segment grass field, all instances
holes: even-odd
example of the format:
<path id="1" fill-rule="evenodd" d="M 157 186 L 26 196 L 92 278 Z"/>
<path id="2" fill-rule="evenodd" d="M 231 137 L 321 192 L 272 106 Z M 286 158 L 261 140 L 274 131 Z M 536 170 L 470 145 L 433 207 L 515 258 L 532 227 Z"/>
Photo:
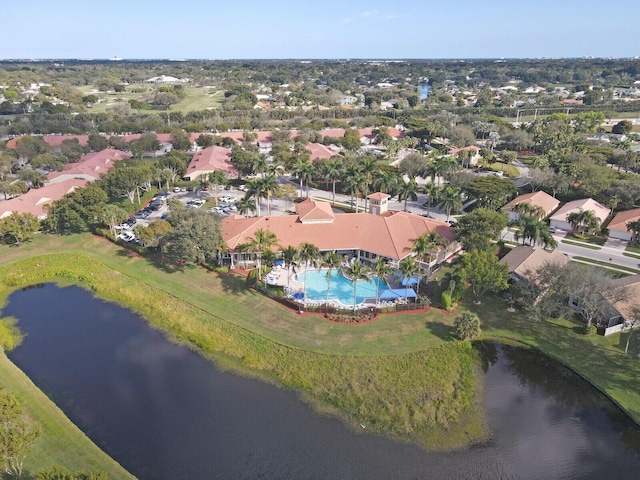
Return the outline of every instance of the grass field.
<path id="1" fill-rule="evenodd" d="M 101 102 L 87 108 L 89 113 L 103 113 L 117 104 L 127 102 L 132 99 L 137 100 L 143 100 L 153 95 L 154 91 L 154 85 L 137 84 L 132 86 L 128 86 L 125 92 L 119 93 L 94 92 L 92 86 L 87 86 L 79 89 L 86 95 L 91 94 L 98 96 L 101 100 Z M 202 87 L 185 86 L 186 97 L 176 104 L 171 106 L 168 111 L 185 112 L 196 111 L 219 108 L 225 92 L 220 91 L 216 91 L 212 88 Z M 142 110 L 140 114 L 158 113 L 163 111 L 161 110 Z"/>
<path id="2" fill-rule="evenodd" d="M 442 313 L 435 308 L 426 314 L 388 315 L 373 323 L 355 326 L 337 325 L 315 315 L 298 315 L 247 288 L 244 277 L 228 274 L 216 274 L 196 267 L 177 270 L 159 259 L 140 258 L 102 239 L 81 235 L 68 237 L 41 237 L 19 248 L 0 247 L 0 266 L 13 264 L 3 278 L 16 288 L 24 284 L 54 279 L 83 284 L 95 290 L 99 296 L 122 304 L 140 313 L 176 340 L 189 343 L 224 366 L 272 380 L 298 390 L 318 407 L 340 415 L 353 425 L 365 420 L 372 430 L 430 445 L 435 437 L 459 445 L 482 436 L 482 416 L 471 416 L 469 434 L 461 437 L 455 428 L 433 431 L 433 409 L 418 400 L 427 386 L 442 394 L 452 380 L 470 386 L 468 357 L 451 340 L 452 323 L 456 315 Z M 637 343 L 632 343 L 632 355 L 624 356 L 623 349 L 627 334 L 606 337 L 580 335 L 579 324 L 561 320 L 533 322 L 520 313 L 508 313 L 506 303 L 488 296 L 478 307 L 468 298 L 463 299 L 458 311 L 473 310 L 481 317 L 485 339 L 504 339 L 531 345 L 558 359 L 592 382 L 624 408 L 636 421 L 640 421 L 640 364 L 636 357 L 639 352 Z M 451 412 L 451 418 L 466 417 L 457 404 Z M 34 255 L 44 255 L 20 264 L 13 263 Z"/>
<path id="3" fill-rule="evenodd" d="M 14 393 L 29 415 L 42 426 L 42 435 L 36 442 L 33 449 L 25 461 L 25 471 L 32 473 L 54 465 L 62 466 L 70 471 L 104 472 L 111 478 L 116 479 L 133 478 L 130 474 L 95 445 L 84 433 L 79 430 L 50 399 L 32 383 L 30 379 L 7 358 L 4 352 L 0 351 L 0 384 L 3 390 Z"/>

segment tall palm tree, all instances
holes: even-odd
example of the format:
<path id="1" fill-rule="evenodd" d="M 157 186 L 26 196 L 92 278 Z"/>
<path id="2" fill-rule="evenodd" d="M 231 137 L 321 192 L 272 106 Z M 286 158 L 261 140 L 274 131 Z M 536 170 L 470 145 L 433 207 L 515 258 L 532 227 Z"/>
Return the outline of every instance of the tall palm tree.
<path id="1" fill-rule="evenodd" d="M 268 168 L 268 156 L 265 154 L 259 154 L 258 156 L 254 157 L 253 162 L 252 169 L 252 173 L 256 175 L 264 176 L 264 175 Z"/>
<path id="2" fill-rule="evenodd" d="M 250 212 L 256 212 L 256 208 L 254 200 L 250 196 L 246 195 L 236 204 L 239 213 L 246 216 Z"/>
<path id="3" fill-rule="evenodd" d="M 345 185 L 346 189 L 350 194 L 352 199 L 356 198 L 355 199 L 355 207 L 356 213 L 358 210 L 358 196 L 364 189 L 364 185 L 365 181 L 364 176 L 361 172 L 356 169 L 348 169 L 346 173 Z"/>
<path id="4" fill-rule="evenodd" d="M 399 182 L 398 189 L 398 201 L 404 201 L 404 211 L 407 212 L 407 202 L 410 198 L 413 202 L 417 200 L 417 192 L 419 191 L 419 187 L 415 179 L 416 178 L 411 178 L 407 181 L 403 181 Z"/>
<path id="5" fill-rule="evenodd" d="M 440 182 L 441 178 L 446 178 L 452 173 L 456 171 L 459 167 L 458 163 L 456 159 L 452 157 L 443 157 L 438 159 L 434 167 L 436 175 L 438 179 L 438 186 L 440 186 Z"/>
<path id="6" fill-rule="evenodd" d="M 434 254 L 437 254 L 438 247 L 444 247 L 448 245 L 448 240 L 434 230 L 432 230 L 410 241 L 413 243 L 412 251 L 421 261 L 425 261 L 430 264 L 433 260 Z"/>
<path id="7" fill-rule="evenodd" d="M 271 246 L 276 245 L 278 240 L 276 234 L 268 230 L 263 229 L 259 229 L 254 233 L 254 237 L 249 239 L 246 243 L 246 251 L 253 252 L 256 256 L 256 272 L 258 281 L 261 281 L 261 263 L 262 255 L 265 251 L 270 249 Z"/>
<path id="8" fill-rule="evenodd" d="M 271 196 L 278 193 L 279 187 L 279 183 L 275 175 L 270 173 L 266 173 L 259 181 L 266 197 L 267 203 L 268 215 L 271 215 Z"/>
<path id="9" fill-rule="evenodd" d="M 331 282 L 332 271 L 340 267 L 342 260 L 340 256 L 335 252 L 328 252 L 324 257 L 322 262 L 322 266 L 328 268 L 326 276 L 327 278 L 327 290 L 326 294 L 325 305 L 328 305 L 329 301 L 329 297 Z"/>
<path id="10" fill-rule="evenodd" d="M 296 261 L 298 257 L 298 251 L 296 247 L 290 245 L 282 249 L 282 254 L 283 260 L 287 268 L 287 289 L 289 286 L 291 273 L 295 273 Z"/>
<path id="11" fill-rule="evenodd" d="M 398 269 L 402 276 L 405 280 L 405 301 L 407 301 L 408 295 L 408 291 L 410 280 L 419 273 L 419 267 L 415 260 L 414 256 L 409 256 L 399 262 Z"/>
<path id="12" fill-rule="evenodd" d="M 452 212 L 457 212 L 461 210 L 462 206 L 461 194 L 460 190 L 449 186 L 444 189 L 441 195 L 442 204 L 442 208 L 447 214 L 447 221 L 448 221 Z"/>
<path id="13" fill-rule="evenodd" d="M 311 267 L 317 268 L 318 264 L 321 257 L 321 253 L 317 246 L 309 242 L 305 242 L 300 244 L 298 248 L 298 261 L 306 266 L 305 267 L 303 282 L 303 292 L 306 297 L 306 282 L 307 270 Z"/>
<path id="14" fill-rule="evenodd" d="M 599 225 L 600 221 L 592 210 L 586 210 L 580 209 L 579 211 L 570 213 L 567 217 L 567 222 L 571 224 L 572 228 L 575 230 L 580 228 L 582 235 L 587 231 L 595 230 Z"/>
<path id="15" fill-rule="evenodd" d="M 637 221 L 628 222 L 626 225 L 627 229 L 632 233 L 632 237 L 630 241 L 631 246 L 632 245 L 637 245 L 640 241 L 640 220 L 635 220 Z"/>
<path id="16" fill-rule="evenodd" d="M 426 193 L 427 197 L 427 215 L 430 215 L 430 209 L 432 205 L 434 200 L 437 200 L 440 190 L 439 186 L 432 181 L 425 185 L 423 189 L 424 193 Z"/>
<path id="17" fill-rule="evenodd" d="M 328 182 L 332 182 L 332 204 L 335 205 L 335 192 L 336 182 L 342 178 L 343 172 L 343 165 L 342 160 L 338 158 L 332 157 L 326 164 L 324 175 L 324 179 Z"/>
<path id="18" fill-rule="evenodd" d="M 363 188 L 362 192 L 365 200 L 365 212 L 367 211 L 368 201 L 368 195 L 374 178 L 374 174 L 378 168 L 378 162 L 376 158 L 370 156 L 366 156 L 360 160 L 359 165 L 359 169 L 362 173 L 363 177 L 363 182 L 362 184 Z"/>
<path id="19" fill-rule="evenodd" d="M 396 170 L 384 170 L 379 173 L 378 177 L 374 180 L 373 184 L 374 190 L 391 195 L 395 195 L 395 191 L 397 187 L 400 178 Z"/>
<path id="20" fill-rule="evenodd" d="M 309 196 L 309 183 L 313 176 L 314 171 L 313 164 L 309 161 L 300 161 L 296 165 L 297 171 L 296 169 L 297 175 L 301 183 L 301 189 L 303 184 L 306 186 L 306 198 L 310 197 Z"/>
<path id="21" fill-rule="evenodd" d="M 208 175 L 209 182 L 214 185 L 215 199 L 216 205 L 218 205 L 218 200 L 219 186 L 227 184 L 227 178 L 223 171 L 215 170 Z"/>
<path id="22" fill-rule="evenodd" d="M 387 261 L 384 257 L 379 257 L 374 260 L 372 268 L 373 272 L 377 276 L 376 287 L 376 306 L 379 302 L 379 295 L 380 281 L 386 277 L 390 274 L 392 270 Z"/>
<path id="23" fill-rule="evenodd" d="M 353 287 L 353 308 L 355 312 L 357 301 L 357 281 L 362 280 L 369 282 L 371 282 L 371 277 L 370 279 L 372 273 L 369 267 L 362 264 L 357 260 L 356 260 L 342 268 L 342 272 L 345 277 L 350 280 Z"/>
<path id="24" fill-rule="evenodd" d="M 540 219 L 544 217 L 545 213 L 544 209 L 538 205 L 535 206 L 527 202 L 520 202 L 514 206 L 513 210 L 519 214 L 532 216 Z"/>
<path id="25" fill-rule="evenodd" d="M 261 216 L 260 205 L 260 200 L 266 196 L 266 192 L 263 185 L 261 179 L 254 179 L 249 181 L 246 185 L 246 191 L 245 196 L 253 199 L 255 203 L 255 211 L 257 212 L 257 216 Z"/>

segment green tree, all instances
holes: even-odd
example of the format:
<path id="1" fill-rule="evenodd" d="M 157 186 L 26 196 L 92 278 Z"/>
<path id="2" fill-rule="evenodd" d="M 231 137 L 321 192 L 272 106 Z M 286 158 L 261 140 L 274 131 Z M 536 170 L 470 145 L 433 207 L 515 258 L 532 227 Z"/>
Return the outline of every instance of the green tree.
<path id="1" fill-rule="evenodd" d="M 328 305 L 329 301 L 329 296 L 331 284 L 331 279 L 333 271 L 341 266 L 342 258 L 335 252 L 328 252 L 323 258 L 322 262 L 322 266 L 327 269 L 326 277 L 327 279 L 327 290 L 326 294 L 325 305 Z"/>
<path id="2" fill-rule="evenodd" d="M 263 253 L 268 250 L 273 246 L 277 244 L 278 240 L 276 234 L 271 231 L 260 228 L 254 234 L 253 238 L 248 239 L 246 246 L 241 249 L 255 254 L 256 258 L 256 272 L 258 281 L 261 281 L 261 262 Z"/>
<path id="3" fill-rule="evenodd" d="M 441 195 L 441 208 L 446 212 L 447 216 L 447 221 L 449 220 L 451 213 L 458 213 L 462 208 L 462 204 L 461 193 L 459 189 L 455 189 L 451 187 L 446 187 L 443 191 Z"/>
<path id="4" fill-rule="evenodd" d="M 398 201 L 404 201 L 404 211 L 407 212 L 407 203 L 410 198 L 413 201 L 417 201 L 417 194 L 419 190 L 419 187 L 415 179 L 416 178 L 411 178 L 407 181 L 400 181 L 397 188 L 398 194 Z"/>
<path id="5" fill-rule="evenodd" d="M 101 151 L 108 148 L 109 144 L 107 138 L 95 133 L 91 133 L 88 137 L 88 141 L 87 144 L 90 149 L 95 152 Z"/>
<path id="6" fill-rule="evenodd" d="M 571 225 L 573 230 L 577 230 L 580 229 L 581 233 L 589 232 L 597 229 L 600 224 L 600 219 L 596 216 L 594 211 L 579 209 L 578 211 L 569 213 L 567 216 L 567 222 Z"/>
<path id="7" fill-rule="evenodd" d="M 22 474 L 24 462 L 41 433 L 41 428 L 26 414 L 15 396 L 9 392 L 0 391 L 0 467 L 6 474 L 20 478 Z"/>
<path id="8" fill-rule="evenodd" d="M 477 250 L 489 250 L 492 242 L 498 240 L 504 228 L 506 228 L 508 221 L 508 216 L 505 212 L 482 208 L 478 208 L 466 215 L 460 217 L 455 228 L 456 234 L 466 251 Z"/>
<path id="9" fill-rule="evenodd" d="M 372 266 L 372 270 L 373 274 L 377 277 L 376 284 L 376 306 L 379 302 L 379 297 L 380 284 L 386 277 L 392 273 L 392 269 L 387 261 L 384 257 L 379 257 L 374 260 Z"/>
<path id="10" fill-rule="evenodd" d="M 216 261 L 218 256 L 226 247 L 220 229 L 219 217 L 200 210 L 189 210 L 170 205 L 171 215 L 167 218 L 173 229 L 164 238 L 163 245 L 170 257 L 179 262 L 188 262 L 196 264 L 201 264 Z"/>
<path id="11" fill-rule="evenodd" d="M 146 226 L 142 225 L 136 225 L 134 228 L 134 232 L 142 244 L 146 248 L 156 248 L 161 245 L 164 238 L 168 235 L 172 228 L 170 223 L 168 221 L 160 219 L 161 220 L 156 220 L 150 223 Z"/>
<path id="12" fill-rule="evenodd" d="M 470 341 L 475 339 L 481 335 L 481 328 L 480 321 L 477 315 L 469 312 L 465 312 L 454 320 L 454 333 L 457 338 L 463 341 Z"/>
<path id="13" fill-rule="evenodd" d="M 398 270 L 402 276 L 403 279 L 405 279 L 405 301 L 407 301 L 408 295 L 409 284 L 409 280 L 419 274 L 420 270 L 418 265 L 413 256 L 405 258 L 399 262 L 398 266 Z"/>
<path id="14" fill-rule="evenodd" d="M 482 176 L 476 178 L 470 183 L 465 186 L 466 193 L 472 198 L 476 199 L 479 206 L 488 207 L 495 209 L 499 208 L 508 202 L 509 197 L 517 192 L 515 185 L 511 180 L 492 176 Z"/>
<path id="15" fill-rule="evenodd" d="M 321 253 L 317 246 L 309 242 L 304 242 L 297 247 L 298 252 L 297 259 L 298 263 L 304 265 L 303 290 L 304 295 L 306 296 L 306 282 L 307 270 L 311 267 L 316 268 L 319 264 L 321 257 Z"/>
<path id="16" fill-rule="evenodd" d="M 116 237 L 116 231 L 115 226 L 123 221 L 127 218 L 127 212 L 121 208 L 115 205 L 111 204 L 104 204 L 101 209 L 97 213 L 98 217 L 98 221 L 103 225 L 108 226 L 112 235 L 115 240 Z"/>
<path id="17" fill-rule="evenodd" d="M 504 264 L 500 264 L 497 257 L 488 251 L 473 250 L 462 255 L 458 272 L 465 283 L 468 283 L 477 303 L 479 303 L 482 296 L 488 291 L 502 291 L 508 287 L 509 275 L 508 266 Z"/>
<path id="18" fill-rule="evenodd" d="M 323 176 L 326 181 L 332 183 L 332 205 L 335 205 L 335 196 L 336 182 L 342 178 L 343 172 L 343 164 L 341 159 L 339 158 L 332 157 L 326 164 Z"/>
<path id="19" fill-rule="evenodd" d="M 34 233 L 38 231 L 40 227 L 40 223 L 37 217 L 29 213 L 21 213 L 13 212 L 9 215 L 0 219 L 0 236 L 4 239 L 5 243 L 10 243 L 19 246 L 32 237 Z"/>
<path id="20" fill-rule="evenodd" d="M 355 312 L 357 305 L 357 281 L 363 280 L 370 283 L 372 273 L 370 268 L 359 261 L 355 260 L 342 267 L 342 274 L 351 282 L 353 289 L 353 309 Z"/>
<path id="21" fill-rule="evenodd" d="M 357 151 L 361 146 L 360 135 L 358 131 L 353 129 L 346 129 L 343 137 L 341 141 L 344 148 L 350 151 Z"/>

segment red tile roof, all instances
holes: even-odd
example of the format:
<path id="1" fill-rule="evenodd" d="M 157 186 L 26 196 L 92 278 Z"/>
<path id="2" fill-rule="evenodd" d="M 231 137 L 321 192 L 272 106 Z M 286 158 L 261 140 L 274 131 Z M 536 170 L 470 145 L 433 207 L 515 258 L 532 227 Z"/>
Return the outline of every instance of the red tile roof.
<path id="1" fill-rule="evenodd" d="M 322 144 L 318 143 L 309 143 L 304 147 L 311 152 L 311 161 L 328 159 L 341 153 L 335 151 L 328 147 Z"/>
<path id="2" fill-rule="evenodd" d="M 51 183 L 57 183 L 72 178 L 82 178 L 89 181 L 96 180 L 114 166 L 114 161 L 130 158 L 132 154 L 113 149 L 106 149 L 101 151 L 90 153 L 81 157 L 78 162 L 67 164 L 61 172 L 53 172 L 48 175 L 48 181 Z"/>
<path id="3" fill-rule="evenodd" d="M 201 175 L 205 175 L 217 170 L 224 172 L 227 176 L 234 176 L 238 174 L 237 170 L 233 166 L 231 162 L 231 150 L 220 146 L 212 146 L 199 151 L 195 154 L 190 162 L 184 177 L 193 180 Z"/>
<path id="4" fill-rule="evenodd" d="M 70 193 L 86 185 L 87 181 L 78 179 L 70 179 L 61 182 L 48 185 L 38 189 L 32 189 L 20 196 L 12 199 L 0 202 L 0 218 L 10 215 L 11 212 L 26 213 L 30 213 L 40 218 L 46 216 L 43 206 L 51 204 L 54 201 L 62 198 L 65 194 Z"/>
<path id="5" fill-rule="evenodd" d="M 311 242 L 323 251 L 360 249 L 396 260 L 409 256 L 412 245 L 411 240 L 425 233 L 435 230 L 450 241 L 455 241 L 455 234 L 452 228 L 446 223 L 403 212 L 389 211 L 382 215 L 373 215 L 366 213 L 334 213 L 332 221 L 303 222 L 299 215 L 270 216 L 246 218 L 238 215 L 231 216 L 222 220 L 221 225 L 223 238 L 230 250 L 235 250 L 254 236 L 258 229 L 269 230 L 276 234 L 280 247 L 297 246 L 304 242 Z M 320 208 L 321 202 L 310 201 L 318 204 L 316 208 Z"/>
<path id="6" fill-rule="evenodd" d="M 640 220 L 640 208 L 636 208 L 638 209 L 633 209 L 619 212 L 612 220 L 609 224 L 607 228 L 610 230 L 617 230 L 625 232 L 628 231 L 627 224 L 628 223 Z"/>

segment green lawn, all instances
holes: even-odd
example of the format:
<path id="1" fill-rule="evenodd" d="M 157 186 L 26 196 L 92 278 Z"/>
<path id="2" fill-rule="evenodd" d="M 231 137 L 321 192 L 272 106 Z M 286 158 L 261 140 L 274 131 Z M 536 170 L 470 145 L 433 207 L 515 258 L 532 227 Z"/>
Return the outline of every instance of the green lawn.
<path id="1" fill-rule="evenodd" d="M 586 257 L 576 256 L 572 259 L 581 261 L 581 262 L 595 265 L 599 265 L 629 272 L 629 274 L 640 274 L 640 270 L 624 266 L 613 264 L 609 262 L 594 260 Z"/>
<path id="2" fill-rule="evenodd" d="M 125 92 L 119 93 L 92 92 L 93 86 L 87 86 L 79 88 L 86 95 L 90 94 L 98 96 L 102 101 L 87 108 L 89 113 L 103 113 L 118 103 L 125 103 L 131 100 L 143 100 L 153 95 L 154 91 L 154 86 L 145 84 L 135 84 L 127 87 Z M 185 86 L 186 97 L 176 104 L 171 106 L 169 111 L 178 111 L 184 113 L 195 111 L 220 108 L 224 92 L 205 87 Z M 160 110 L 144 110 L 139 113 L 144 114 L 163 112 Z"/>
<path id="3" fill-rule="evenodd" d="M 574 241 L 562 239 L 561 242 L 567 244 L 581 247 L 594 250 L 599 250 L 602 248 L 599 246 L 591 245 Z"/>
<path id="4" fill-rule="evenodd" d="M 564 237 L 570 240 L 580 241 L 583 242 L 590 243 L 595 245 L 604 246 L 608 238 L 607 236 L 591 235 L 586 235 L 575 233 L 569 233 Z"/>
<path id="5" fill-rule="evenodd" d="M 101 450 L 65 416 L 63 412 L 41 391 L 33 384 L 29 378 L 8 359 L 2 350 L 0 350 L 0 385 L 3 390 L 14 393 L 29 415 L 41 425 L 42 433 L 25 462 L 25 472 L 34 473 L 42 469 L 56 465 L 62 466 L 70 471 L 80 471 L 103 472 L 110 478 L 116 479 L 133 478 L 130 474 Z"/>

